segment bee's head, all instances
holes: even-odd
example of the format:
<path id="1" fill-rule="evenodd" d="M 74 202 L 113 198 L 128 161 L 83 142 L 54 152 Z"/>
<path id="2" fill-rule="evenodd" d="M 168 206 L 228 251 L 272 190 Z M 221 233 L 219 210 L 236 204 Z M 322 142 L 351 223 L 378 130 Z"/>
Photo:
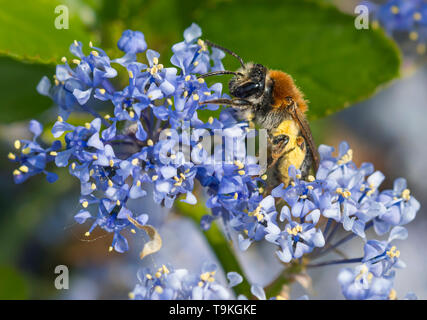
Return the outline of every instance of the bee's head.
<path id="1" fill-rule="evenodd" d="M 238 70 L 236 75 L 230 80 L 229 85 L 229 91 L 232 96 L 245 99 L 252 98 L 258 98 L 262 95 L 264 91 L 267 68 L 260 64 L 247 63 L 242 68 Z"/>

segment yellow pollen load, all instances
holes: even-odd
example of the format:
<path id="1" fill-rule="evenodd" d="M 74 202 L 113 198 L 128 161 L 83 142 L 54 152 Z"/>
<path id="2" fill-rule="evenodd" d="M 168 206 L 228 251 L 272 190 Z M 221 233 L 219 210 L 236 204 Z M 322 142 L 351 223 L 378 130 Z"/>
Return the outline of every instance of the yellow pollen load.
<path id="1" fill-rule="evenodd" d="M 91 124 L 87 122 L 85 124 L 85 128 L 88 129 L 92 128 L 91 127 Z"/>
<path id="2" fill-rule="evenodd" d="M 199 78 L 198 81 L 200 84 L 204 83 L 205 81 L 203 78 Z"/>
<path id="3" fill-rule="evenodd" d="M 100 88 L 99 91 L 103 96 L 106 92 L 107 91 L 103 88 Z"/>
<path id="4" fill-rule="evenodd" d="M 152 177 L 152 181 L 156 181 L 158 179 L 158 175 L 153 175 Z"/>
<path id="5" fill-rule="evenodd" d="M 401 195 L 402 199 L 406 200 L 404 201 L 409 201 L 411 197 L 410 195 L 410 191 L 409 189 L 405 189 L 405 191 L 404 189 Z"/>
<path id="6" fill-rule="evenodd" d="M 91 190 L 95 190 L 96 189 L 96 185 L 97 184 L 93 183 L 91 185 Z"/>
<path id="7" fill-rule="evenodd" d="M 153 142 L 150 138 L 148 141 L 147 139 L 147 145 L 149 146 L 153 146 Z"/>
<path id="8" fill-rule="evenodd" d="M 113 187 L 114 184 L 113 183 L 111 180 L 108 180 L 108 185 L 109 187 Z"/>
<path id="9" fill-rule="evenodd" d="M 10 152 L 8 154 L 8 158 L 11 160 L 15 160 L 16 159 L 16 155 Z"/>
<path id="10" fill-rule="evenodd" d="M 397 293 L 395 289 L 391 289 L 391 290 L 388 297 L 390 301 L 391 300 L 396 300 L 397 298 Z"/>
<path id="11" fill-rule="evenodd" d="M 28 173 L 29 169 L 27 166 L 23 165 L 19 167 L 19 170 L 24 173 Z"/>
<path id="12" fill-rule="evenodd" d="M 87 208 L 89 204 L 88 201 L 87 202 L 86 200 L 82 202 L 82 206 L 85 208 Z"/>
<path id="13" fill-rule="evenodd" d="M 114 167 L 114 161 L 111 159 L 110 158 L 109 163 L 110 167 Z"/>
<path id="14" fill-rule="evenodd" d="M 398 6 L 392 6 L 391 8 L 391 12 L 394 14 L 398 14 L 400 11 Z"/>
<path id="15" fill-rule="evenodd" d="M 97 51 L 93 50 L 92 52 L 91 50 L 91 54 L 96 57 L 100 55 L 99 54 Z"/>
<path id="16" fill-rule="evenodd" d="M 21 147 L 21 142 L 19 140 L 15 140 L 14 145 L 15 149 L 19 150 Z"/>
<path id="17" fill-rule="evenodd" d="M 55 151 L 51 151 L 50 154 L 52 156 L 57 156 L 57 152 Z"/>
<path id="18" fill-rule="evenodd" d="M 419 35 L 418 34 L 416 31 L 413 31 L 409 33 L 409 39 L 413 41 L 419 40 L 418 39 Z"/>
<path id="19" fill-rule="evenodd" d="M 76 168 L 76 164 L 74 161 L 71 165 L 72 170 L 74 170 Z"/>
<path id="20" fill-rule="evenodd" d="M 90 232 L 88 230 L 85 234 L 86 237 L 89 237 L 90 236 Z"/>
<path id="21" fill-rule="evenodd" d="M 399 258 L 400 254 L 400 252 L 401 251 L 397 250 L 396 246 L 392 246 L 389 251 L 386 252 L 387 256 L 389 256 L 391 258 Z"/>
<path id="22" fill-rule="evenodd" d="M 78 59 L 73 59 L 72 62 L 77 65 L 81 64 L 80 63 L 80 60 Z"/>
<path id="23" fill-rule="evenodd" d="M 188 74 L 185 78 L 185 81 L 189 81 L 191 78 L 190 74 L 189 76 Z"/>
<path id="24" fill-rule="evenodd" d="M 66 63 L 67 62 L 67 58 L 66 57 L 62 57 L 61 60 L 62 63 Z"/>
<path id="25" fill-rule="evenodd" d="M 152 276 L 150 274 L 146 274 L 146 278 L 150 280 L 152 279 Z"/>
<path id="26" fill-rule="evenodd" d="M 338 166 L 339 165 L 342 165 L 347 163 L 351 161 L 352 161 L 353 155 L 353 150 L 351 149 L 349 149 L 346 154 L 342 156 L 340 160 L 337 161 Z"/>
<path id="27" fill-rule="evenodd" d="M 416 21 L 420 21 L 422 18 L 422 14 L 419 12 L 415 12 L 413 16 L 414 20 Z"/>

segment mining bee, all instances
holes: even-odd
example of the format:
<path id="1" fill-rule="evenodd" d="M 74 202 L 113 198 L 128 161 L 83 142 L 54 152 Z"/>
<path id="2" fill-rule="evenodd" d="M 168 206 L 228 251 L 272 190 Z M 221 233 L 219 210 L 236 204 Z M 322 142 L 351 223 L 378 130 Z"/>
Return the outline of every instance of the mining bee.
<path id="1" fill-rule="evenodd" d="M 239 120 L 246 121 L 252 121 L 268 131 L 269 141 L 269 160 L 267 173 L 269 190 L 280 183 L 284 183 L 285 187 L 291 182 L 288 173 L 289 166 L 293 165 L 300 170 L 303 179 L 307 177 L 312 166 L 316 172 L 319 164 L 319 156 L 305 114 L 308 108 L 302 92 L 296 86 L 291 76 L 284 72 L 275 70 L 271 70 L 260 64 L 246 63 L 235 53 L 209 41 L 205 40 L 206 45 L 220 49 L 238 59 L 242 67 L 235 72 L 231 71 L 215 71 L 200 75 L 199 78 L 205 78 L 211 76 L 229 74 L 234 75 L 229 82 L 229 92 L 233 99 L 217 99 L 200 102 L 200 104 L 212 104 L 229 105 L 234 109 Z"/>

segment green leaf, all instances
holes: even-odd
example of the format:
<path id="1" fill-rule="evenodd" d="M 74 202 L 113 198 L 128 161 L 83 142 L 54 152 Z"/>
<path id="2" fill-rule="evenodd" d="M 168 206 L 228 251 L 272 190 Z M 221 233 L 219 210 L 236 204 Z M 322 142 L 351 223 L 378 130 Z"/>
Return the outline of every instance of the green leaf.
<path id="1" fill-rule="evenodd" d="M 45 75 L 50 75 L 54 73 L 54 68 L 49 66 L 44 65 L 21 63 L 9 58 L 4 57 L 0 57 L 0 86 L 2 93 L 2 104 L 0 122 L 5 123 L 22 120 L 26 120 L 30 118 L 35 117 L 48 108 L 52 106 L 52 101 L 47 97 L 41 95 L 37 92 L 36 87 L 40 80 Z"/>
<path id="2" fill-rule="evenodd" d="M 9 266 L 0 266 L 0 300 L 22 300 L 28 298 L 29 291 L 28 287 L 27 282 L 23 276 L 15 269 Z"/>
<path id="3" fill-rule="evenodd" d="M 73 10 L 69 6 L 69 29 L 57 29 L 55 26 L 55 19 L 63 12 L 55 13 L 55 8 L 62 3 L 56 0 L 9 1 L 5 0 L 0 0 L 0 54 L 10 56 L 16 59 L 42 63 L 52 63 L 59 62 L 60 58 L 68 53 L 68 48 L 75 39 L 87 44 L 89 40 L 89 35 L 79 17 L 77 10 Z"/>
<path id="4" fill-rule="evenodd" d="M 274 69 L 279 69 L 292 75 L 296 83 L 304 93 L 309 102 L 310 109 L 308 114 L 310 119 L 319 118 L 340 110 L 371 95 L 381 86 L 399 75 L 400 56 L 396 46 L 381 30 L 356 30 L 354 26 L 354 17 L 343 13 L 334 7 L 321 1 L 307 0 L 270 0 L 266 1 L 246 0 L 236 0 L 232 1 L 210 1 L 202 5 L 193 1 L 185 2 L 181 8 L 181 13 L 187 16 L 187 24 L 194 20 L 203 29 L 203 37 L 234 51 L 246 61 L 253 61 Z M 235 69 L 240 66 L 234 58 L 228 56 L 224 62 L 226 69 Z"/>

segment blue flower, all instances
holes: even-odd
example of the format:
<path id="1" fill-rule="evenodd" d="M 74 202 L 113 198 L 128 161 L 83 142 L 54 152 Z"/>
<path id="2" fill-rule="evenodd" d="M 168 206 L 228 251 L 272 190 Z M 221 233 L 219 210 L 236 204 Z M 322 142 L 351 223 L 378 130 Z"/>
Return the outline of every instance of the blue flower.
<path id="1" fill-rule="evenodd" d="M 131 53 L 135 54 L 137 53 L 144 52 L 147 48 L 147 43 L 146 45 L 144 34 L 138 31 L 127 30 L 122 33 L 122 35 L 117 44 L 118 48 L 126 53 Z"/>

